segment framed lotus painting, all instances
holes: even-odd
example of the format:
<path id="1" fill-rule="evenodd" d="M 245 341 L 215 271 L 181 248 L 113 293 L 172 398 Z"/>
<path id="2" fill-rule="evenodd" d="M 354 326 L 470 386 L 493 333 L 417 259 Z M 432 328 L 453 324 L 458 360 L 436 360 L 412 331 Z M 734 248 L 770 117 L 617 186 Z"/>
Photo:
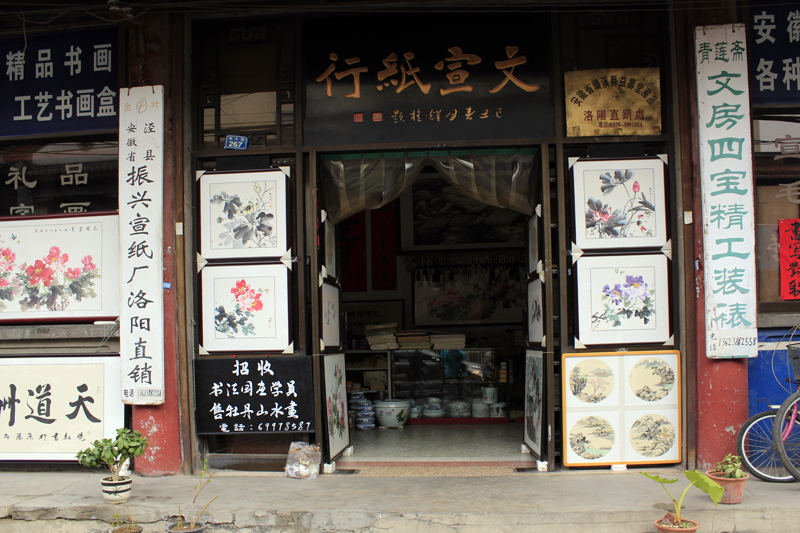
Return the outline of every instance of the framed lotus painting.
<path id="1" fill-rule="evenodd" d="M 668 258 L 660 253 L 644 255 L 592 256 L 582 255 L 577 262 L 577 321 L 578 327 L 576 338 L 584 345 L 617 345 L 665 343 L 671 338 Z"/>
<path id="2" fill-rule="evenodd" d="M 10 218 L 0 221 L 0 321 L 61 321 L 65 322 L 88 321 L 106 318 L 115 319 L 120 313 L 119 247 L 118 214 L 103 215 L 78 215 Z"/>
<path id="3" fill-rule="evenodd" d="M 321 339 L 324 345 L 324 349 L 335 349 L 341 346 L 340 324 L 341 310 L 341 304 L 340 289 L 337 285 L 324 281 L 321 287 L 320 310 L 321 308 Z"/>
<path id="4" fill-rule="evenodd" d="M 681 439 L 681 392 L 680 351 L 666 351 L 607 352 L 586 354 L 572 353 L 562 355 L 562 385 L 563 425 L 565 434 L 563 454 L 565 466 L 601 466 L 613 464 L 641 464 L 676 463 L 682 460 Z"/>
<path id="5" fill-rule="evenodd" d="M 283 256 L 287 250 L 288 234 L 288 222 L 286 196 L 288 180 L 282 170 L 276 170 L 232 173 L 203 173 L 199 179 L 200 195 L 200 239 L 199 252 L 206 259 L 274 258 Z"/>
<path id="6" fill-rule="evenodd" d="M 347 390 L 345 378 L 345 354 L 339 353 L 323 356 L 324 378 L 326 397 L 326 414 L 329 455 L 331 461 L 335 460 L 340 453 L 350 444 L 347 405 Z"/>
<path id="7" fill-rule="evenodd" d="M 289 270 L 282 263 L 266 265 L 242 265 L 206 266 L 200 271 L 202 295 L 202 346 L 208 351 L 284 351 L 290 342 L 289 303 Z"/>
<path id="8" fill-rule="evenodd" d="M 580 159 L 572 166 L 574 190 L 575 234 L 575 244 L 583 250 L 602 249 L 623 249 L 665 246 L 667 239 L 667 224 L 663 161 L 659 158 L 600 160 Z"/>

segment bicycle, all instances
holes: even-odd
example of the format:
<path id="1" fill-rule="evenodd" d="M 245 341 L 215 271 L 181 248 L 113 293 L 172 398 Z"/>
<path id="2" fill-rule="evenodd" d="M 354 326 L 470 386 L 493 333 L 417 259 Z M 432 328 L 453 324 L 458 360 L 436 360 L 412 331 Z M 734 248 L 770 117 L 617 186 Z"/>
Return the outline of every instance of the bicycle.
<path id="1" fill-rule="evenodd" d="M 750 417 L 743 425 L 738 434 L 736 446 L 738 454 L 749 472 L 756 477 L 766 482 L 793 482 L 800 477 L 796 476 L 792 468 L 800 475 L 800 429 L 794 432 L 794 424 L 800 424 L 796 416 L 791 426 L 780 424 L 786 431 L 777 431 L 778 437 L 774 436 L 775 422 L 779 412 L 779 405 L 769 405 L 770 409 Z M 774 369 L 776 347 L 773 351 L 773 376 L 780 383 Z M 800 388 L 793 395 L 791 389 L 785 389 L 789 394 L 789 399 L 800 393 Z M 788 334 L 790 340 L 800 326 L 796 326 Z M 777 441 L 781 441 L 780 452 L 778 446 L 773 444 Z M 787 378 L 791 385 L 799 384 Z M 786 334 L 778 344 L 786 338 Z M 784 453 L 783 459 L 779 453 Z M 797 403 L 792 404 L 797 408 Z"/>
<path id="2" fill-rule="evenodd" d="M 776 412 L 772 429 L 772 437 L 775 450 L 785 469 L 793 476 L 794 480 L 800 480 L 800 434 L 800 430 L 795 431 L 800 423 L 798 416 L 798 408 L 800 404 L 800 386 L 796 391 L 787 398 Z M 795 377 L 800 376 L 800 343 L 788 344 L 787 349 Z M 792 381 L 795 386 L 800 382 Z"/>

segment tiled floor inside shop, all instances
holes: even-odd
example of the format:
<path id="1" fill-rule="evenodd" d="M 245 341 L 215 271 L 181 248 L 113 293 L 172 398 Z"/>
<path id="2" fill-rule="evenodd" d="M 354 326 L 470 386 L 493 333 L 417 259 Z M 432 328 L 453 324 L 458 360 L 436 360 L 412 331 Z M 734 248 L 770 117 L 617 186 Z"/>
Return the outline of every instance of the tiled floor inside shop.
<path id="1" fill-rule="evenodd" d="M 403 429 L 393 428 L 366 430 L 350 430 L 350 437 L 353 448 L 353 455 L 340 457 L 336 462 L 337 469 L 356 469 L 359 475 L 446 475 L 450 472 L 454 475 L 499 475 L 512 474 L 521 470 L 536 469 L 536 458 L 528 453 L 522 453 L 523 431 L 522 423 L 503 424 L 446 424 L 406 425 Z"/>

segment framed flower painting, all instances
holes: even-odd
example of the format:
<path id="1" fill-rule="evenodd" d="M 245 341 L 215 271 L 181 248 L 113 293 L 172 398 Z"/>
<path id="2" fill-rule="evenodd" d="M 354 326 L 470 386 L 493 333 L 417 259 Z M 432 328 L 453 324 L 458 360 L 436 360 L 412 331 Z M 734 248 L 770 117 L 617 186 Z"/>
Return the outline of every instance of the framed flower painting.
<path id="1" fill-rule="evenodd" d="M 266 265 L 205 266 L 201 271 L 202 305 L 202 346 L 208 351 L 284 351 L 290 342 L 289 303 L 288 295 L 289 271 L 283 263 Z"/>
<path id="2" fill-rule="evenodd" d="M 322 283 L 321 290 L 320 306 L 321 312 L 321 339 L 324 345 L 324 349 L 335 349 L 340 348 L 341 344 L 340 324 L 341 310 L 341 305 L 340 288 L 336 285 L 326 281 Z"/>
<path id="3" fill-rule="evenodd" d="M 120 315 L 119 245 L 118 214 L 82 215 L 12 218 L 0 220 L 0 322 L 48 321 L 59 322 L 89 321 L 106 318 L 114 319 Z"/>
<path id="4" fill-rule="evenodd" d="M 331 461 L 335 460 L 342 451 L 350 445 L 347 405 L 347 391 L 345 377 L 345 353 L 324 355 L 323 360 L 326 396 L 326 414 L 329 455 Z"/>
<path id="5" fill-rule="evenodd" d="M 668 258 L 661 253 L 645 255 L 582 256 L 577 260 L 578 330 L 576 337 L 583 345 L 616 345 L 666 343 L 671 337 Z"/>
<path id="6" fill-rule="evenodd" d="M 610 160 L 579 159 L 572 167 L 574 188 L 575 244 L 583 250 L 602 249 L 623 249 L 665 246 L 667 239 L 667 224 L 663 161 L 657 158 Z"/>
<path id="7" fill-rule="evenodd" d="M 200 239 L 199 252 L 206 259 L 274 258 L 283 256 L 287 250 L 288 234 L 288 224 L 286 194 L 288 180 L 282 170 L 274 170 L 231 173 L 203 173 L 199 179 L 200 195 Z"/>

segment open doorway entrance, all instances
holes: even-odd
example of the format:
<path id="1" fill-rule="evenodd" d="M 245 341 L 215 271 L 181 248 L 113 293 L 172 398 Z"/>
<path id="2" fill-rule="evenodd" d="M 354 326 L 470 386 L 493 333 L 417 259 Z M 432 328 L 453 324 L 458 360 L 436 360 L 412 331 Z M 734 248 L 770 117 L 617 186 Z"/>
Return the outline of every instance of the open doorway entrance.
<path id="1" fill-rule="evenodd" d="M 543 315 L 541 284 L 532 283 L 538 276 L 539 225 L 530 221 L 536 219 L 539 166 L 536 150 L 488 150 L 451 153 L 440 159 L 403 160 L 393 179 L 383 167 L 378 185 L 366 175 L 373 160 L 361 158 L 349 182 L 343 158 L 323 160 L 322 185 L 328 210 L 320 230 L 327 280 L 335 279 L 341 290 L 342 326 L 341 349 L 344 355 L 348 429 L 352 453 L 338 458 L 337 463 L 347 468 L 370 465 L 463 464 L 535 469 L 540 453 L 542 410 L 542 361 L 530 360 L 531 339 L 541 344 Z M 387 423 L 380 411 L 394 410 L 395 420 Z M 331 215 L 346 203 L 345 216 Z M 527 438 L 536 431 L 536 443 Z"/>

